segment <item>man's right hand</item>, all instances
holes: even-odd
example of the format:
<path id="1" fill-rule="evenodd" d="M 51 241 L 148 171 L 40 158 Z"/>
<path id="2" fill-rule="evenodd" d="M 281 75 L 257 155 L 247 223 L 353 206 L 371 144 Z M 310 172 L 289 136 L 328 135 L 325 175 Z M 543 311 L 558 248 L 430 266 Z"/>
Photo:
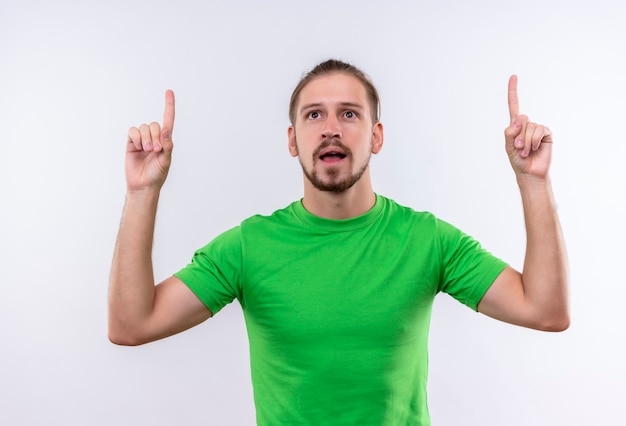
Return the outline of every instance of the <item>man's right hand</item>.
<path id="1" fill-rule="evenodd" d="M 175 116 L 175 100 L 173 91 L 167 90 L 165 96 L 165 106 L 162 124 L 154 122 L 129 129 L 126 153 L 126 172 L 127 190 L 131 191 L 151 189 L 160 190 L 166 179 L 171 162 L 171 156 L 173 148 L 172 136 Z"/>

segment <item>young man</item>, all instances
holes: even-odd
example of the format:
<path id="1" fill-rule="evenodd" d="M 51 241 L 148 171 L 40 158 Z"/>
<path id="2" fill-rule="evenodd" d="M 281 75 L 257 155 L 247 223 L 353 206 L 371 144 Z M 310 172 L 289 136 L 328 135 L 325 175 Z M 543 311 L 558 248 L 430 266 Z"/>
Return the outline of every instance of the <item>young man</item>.
<path id="1" fill-rule="evenodd" d="M 426 397 L 428 328 L 434 296 L 443 290 L 471 308 L 502 321 L 542 330 L 559 331 L 569 327 L 566 254 L 548 176 L 553 137 L 547 127 L 533 123 L 519 112 L 515 75 L 509 81 L 510 124 L 505 130 L 506 149 L 522 195 L 527 233 L 527 249 L 523 273 L 519 273 L 481 248 L 476 241 L 429 213 L 417 213 L 373 192 L 369 169 L 370 156 L 379 152 L 384 142 L 383 127 L 378 118 L 379 100 L 375 87 L 360 70 L 343 62 L 330 60 L 316 66 L 295 88 L 290 105 L 289 152 L 301 162 L 304 178 L 304 198 L 269 216 L 253 216 L 198 250 L 190 264 L 155 287 L 150 257 L 158 198 L 171 162 L 175 96 L 168 90 L 162 125 L 153 123 L 129 130 L 126 158 L 127 197 L 112 266 L 109 300 L 109 337 L 114 344 L 137 345 L 178 333 L 206 320 L 237 297 L 242 306 L 249 336 L 252 377 L 258 424 L 355 425 L 430 425 Z"/>

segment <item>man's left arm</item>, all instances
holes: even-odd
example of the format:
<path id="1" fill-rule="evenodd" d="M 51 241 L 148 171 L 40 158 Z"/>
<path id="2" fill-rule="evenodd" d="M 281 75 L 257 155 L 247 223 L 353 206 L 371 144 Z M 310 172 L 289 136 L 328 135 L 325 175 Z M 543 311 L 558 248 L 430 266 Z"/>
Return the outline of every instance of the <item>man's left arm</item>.
<path id="1" fill-rule="evenodd" d="M 519 114 L 519 105 L 517 93 L 517 76 L 512 76 L 509 81 L 508 99 L 511 122 L 505 130 L 506 150 L 515 173 L 522 199 L 527 237 L 527 244 L 524 264 L 522 274 L 509 266 L 499 275 L 478 305 L 478 311 L 497 319 L 514 324 L 531 328 L 548 331 L 564 331 L 569 325 L 567 255 L 550 181 L 549 172 L 553 141 L 551 131 L 545 126 L 530 122 L 527 116 Z"/>

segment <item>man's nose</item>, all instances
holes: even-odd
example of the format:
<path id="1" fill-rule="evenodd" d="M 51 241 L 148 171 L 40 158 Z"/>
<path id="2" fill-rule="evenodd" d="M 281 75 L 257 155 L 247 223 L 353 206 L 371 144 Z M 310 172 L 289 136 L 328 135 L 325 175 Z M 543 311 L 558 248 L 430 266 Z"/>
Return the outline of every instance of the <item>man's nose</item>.
<path id="1" fill-rule="evenodd" d="M 325 121 L 322 131 L 322 136 L 325 138 L 341 138 L 341 126 L 337 118 L 333 116 L 329 116 Z"/>

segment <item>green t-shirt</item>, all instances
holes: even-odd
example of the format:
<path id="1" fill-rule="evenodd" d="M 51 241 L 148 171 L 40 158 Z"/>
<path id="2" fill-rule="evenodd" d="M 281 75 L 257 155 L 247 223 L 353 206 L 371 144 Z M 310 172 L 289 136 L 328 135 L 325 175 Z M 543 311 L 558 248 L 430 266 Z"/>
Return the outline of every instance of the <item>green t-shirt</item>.
<path id="1" fill-rule="evenodd" d="M 426 393 L 428 363 L 427 344 L 432 305 L 437 292 L 443 291 L 475 310 L 481 298 L 506 265 L 483 249 L 475 240 L 429 213 L 416 212 L 378 195 L 375 206 L 362 216 L 345 220 L 332 220 L 316 217 L 305 210 L 300 201 L 268 216 L 252 216 L 196 252 L 191 263 L 177 274 L 214 314 L 236 297 L 242 306 L 249 338 L 252 380 L 258 425 L 430 425 Z"/>

